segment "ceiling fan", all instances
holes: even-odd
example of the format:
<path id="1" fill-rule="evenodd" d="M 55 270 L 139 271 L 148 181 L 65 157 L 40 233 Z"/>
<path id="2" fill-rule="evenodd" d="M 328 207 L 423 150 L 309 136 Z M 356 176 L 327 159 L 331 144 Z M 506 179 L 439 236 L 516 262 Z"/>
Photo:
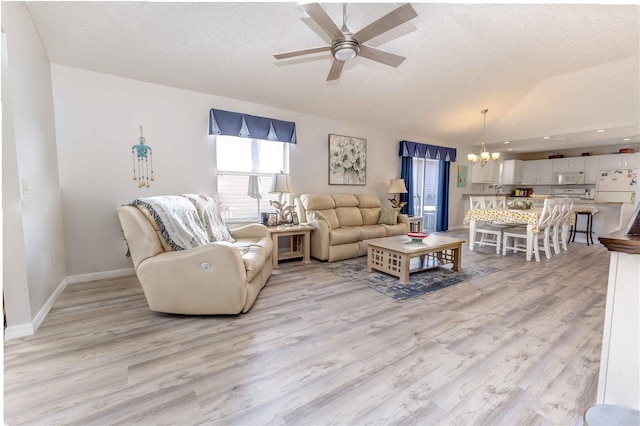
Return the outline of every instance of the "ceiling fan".
<path id="1" fill-rule="evenodd" d="M 326 81 L 335 80 L 339 78 L 346 61 L 361 56 L 390 66 L 397 67 L 407 58 L 364 45 L 367 41 L 416 17 L 417 13 L 410 4 L 403 5 L 358 31 L 354 34 L 350 32 L 346 24 L 346 2 L 343 6 L 343 25 L 339 29 L 318 3 L 309 3 L 301 6 L 310 17 L 331 37 L 331 45 L 322 46 L 287 52 L 274 55 L 277 60 L 290 58 L 308 54 L 330 51 L 334 59 Z"/>

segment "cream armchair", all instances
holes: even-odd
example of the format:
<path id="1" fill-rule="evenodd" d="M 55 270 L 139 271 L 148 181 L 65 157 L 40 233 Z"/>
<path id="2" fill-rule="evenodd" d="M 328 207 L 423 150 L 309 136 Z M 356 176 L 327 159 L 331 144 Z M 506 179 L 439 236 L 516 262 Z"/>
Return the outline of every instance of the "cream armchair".
<path id="1" fill-rule="evenodd" d="M 121 206 L 117 211 L 136 272 L 151 310 L 160 312 L 182 314 L 237 314 L 249 310 L 272 273 L 272 242 L 268 229 L 262 225 L 253 224 L 230 231 L 236 242 L 216 242 L 185 250 L 174 251 L 164 243 L 157 225 L 150 217 L 134 206 Z"/>

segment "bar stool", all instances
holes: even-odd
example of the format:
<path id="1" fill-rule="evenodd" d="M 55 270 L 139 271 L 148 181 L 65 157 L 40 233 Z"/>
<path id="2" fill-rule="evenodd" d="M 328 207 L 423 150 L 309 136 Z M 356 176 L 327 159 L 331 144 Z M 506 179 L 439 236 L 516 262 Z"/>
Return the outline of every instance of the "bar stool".
<path id="1" fill-rule="evenodd" d="M 586 235 L 587 245 L 593 244 L 592 233 L 592 224 L 593 216 L 599 212 L 596 208 L 588 207 L 579 207 L 572 210 L 575 215 L 575 222 L 571 228 L 570 232 L 571 234 L 570 242 L 574 242 L 575 240 L 576 233 L 585 233 Z M 578 227 L 578 220 L 580 216 L 586 216 L 587 221 L 586 224 L 586 229 L 581 230 L 577 229 Z"/>

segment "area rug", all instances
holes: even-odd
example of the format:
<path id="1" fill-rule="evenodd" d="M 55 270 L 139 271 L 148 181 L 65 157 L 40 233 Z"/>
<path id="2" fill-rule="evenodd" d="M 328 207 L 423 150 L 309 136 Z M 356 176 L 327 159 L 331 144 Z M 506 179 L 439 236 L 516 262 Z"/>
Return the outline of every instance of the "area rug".
<path id="1" fill-rule="evenodd" d="M 465 281 L 487 275 L 498 271 L 502 268 L 486 265 L 465 265 L 462 272 L 452 271 L 450 265 L 410 274 L 410 284 L 400 284 L 398 278 L 381 272 L 367 272 L 367 257 L 358 258 L 326 264 L 326 268 L 333 273 L 353 282 L 360 283 L 398 301 L 410 300 Z"/>

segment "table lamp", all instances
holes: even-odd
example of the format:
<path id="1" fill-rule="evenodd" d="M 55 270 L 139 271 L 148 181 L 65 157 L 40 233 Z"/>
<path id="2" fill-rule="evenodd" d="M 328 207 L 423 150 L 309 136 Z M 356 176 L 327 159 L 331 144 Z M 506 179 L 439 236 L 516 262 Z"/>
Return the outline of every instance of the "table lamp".
<path id="1" fill-rule="evenodd" d="M 282 197 L 284 193 L 293 193 L 293 189 L 290 175 L 289 175 L 282 172 L 273 174 L 271 188 L 269 193 L 279 193 L 278 201 L 271 200 L 269 204 L 275 208 L 278 219 L 278 224 L 287 224 L 291 222 L 288 218 L 295 207 L 293 206 L 289 206 L 285 207 L 286 201 L 282 202 Z"/>
<path id="2" fill-rule="evenodd" d="M 391 203 L 392 207 L 399 210 L 408 203 L 399 200 L 398 194 L 403 194 L 408 192 L 405 185 L 404 179 L 400 178 L 390 179 L 387 193 L 394 194 L 394 198 L 390 198 L 389 200 Z"/>

